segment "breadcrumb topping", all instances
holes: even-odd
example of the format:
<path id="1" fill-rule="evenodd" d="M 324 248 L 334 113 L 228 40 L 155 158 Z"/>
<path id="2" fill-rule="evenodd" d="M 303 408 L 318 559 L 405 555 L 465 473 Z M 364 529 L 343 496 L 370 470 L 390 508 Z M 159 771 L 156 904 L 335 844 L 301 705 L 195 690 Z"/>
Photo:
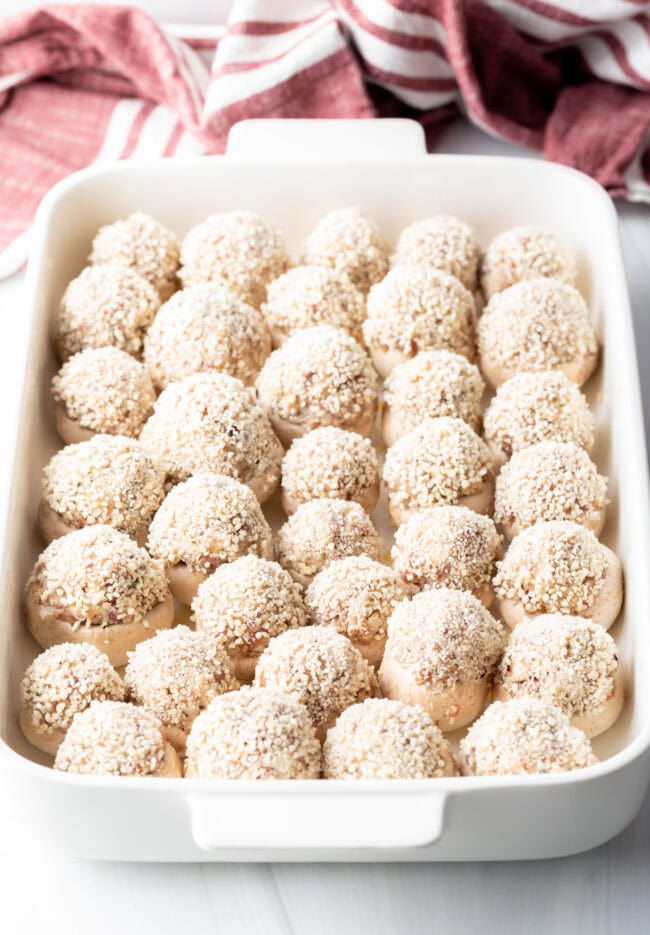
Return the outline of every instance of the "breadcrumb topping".
<path id="1" fill-rule="evenodd" d="M 572 726 L 568 718 L 558 708 L 534 698 L 526 697 L 505 702 L 496 702 L 490 705 L 483 715 L 473 724 L 460 744 L 460 762 L 464 775 L 515 775 L 559 772 L 588 767 L 597 762 L 589 741 L 582 731 Z"/>
<path id="2" fill-rule="evenodd" d="M 393 659 L 409 672 L 418 684 L 432 687 L 437 690 L 447 690 L 461 683 L 478 683 L 493 675 L 503 650 L 505 639 L 505 630 L 470 592 L 439 588 L 420 592 L 409 601 L 402 602 L 396 608 L 388 622 L 388 637 L 384 658 Z"/>
<path id="3" fill-rule="evenodd" d="M 289 572 L 308 577 L 312 577 L 327 566 L 331 561 L 349 556 L 365 555 L 379 561 L 382 547 L 381 539 L 367 514 L 357 502 L 332 499 L 317 499 L 300 505 L 296 511 L 277 532 L 275 543 L 277 559 Z"/>
<path id="4" fill-rule="evenodd" d="M 388 449 L 383 470 L 383 479 L 387 486 L 391 504 L 401 508 L 416 507 L 422 509 L 433 506 L 457 503 L 463 497 L 479 492 L 490 475 L 491 459 L 487 446 L 468 424 L 457 418 L 441 417 L 426 420 Z"/>
<path id="5" fill-rule="evenodd" d="M 215 696 L 238 689 L 231 661 L 225 650 L 213 636 L 207 633 L 194 632 L 183 624 L 170 630 L 159 632 L 150 639 L 139 644 L 133 652 L 129 652 L 124 678 L 128 700 L 143 707 L 154 715 L 162 725 L 188 731 L 194 719 Z"/>
<path id="6" fill-rule="evenodd" d="M 165 301 L 177 287 L 176 273 L 179 263 L 180 243 L 176 235 L 153 218 L 142 212 L 136 212 L 125 218 L 100 228 L 93 241 L 89 264 L 114 263 L 132 268 L 149 282 L 160 295 L 161 301 Z"/>
<path id="7" fill-rule="evenodd" d="M 313 430 L 292 443 L 285 455 L 282 464 L 282 486 L 286 494 L 299 503 L 321 498 L 351 500 L 362 502 L 379 483 L 379 473 L 377 452 L 368 438 L 331 426 L 327 426 Z"/>
<path id="8" fill-rule="evenodd" d="M 414 265 L 425 264 L 430 267 L 447 272 L 459 279 L 467 289 L 474 291 L 477 286 L 477 273 L 480 255 L 480 250 L 475 231 L 468 225 L 455 217 L 441 214 L 414 222 L 403 230 L 398 240 L 394 261 L 395 265 Z"/>
<path id="9" fill-rule="evenodd" d="M 595 534 L 589 529 L 569 521 L 538 522 L 524 530 L 514 538 L 503 560 L 498 563 L 493 585 L 499 598 L 513 601 L 530 614 L 546 613 L 579 614 L 591 606 L 603 584 L 608 564 L 607 557 Z"/>
<path id="10" fill-rule="evenodd" d="M 63 771 L 80 774 L 127 776 L 140 776 L 155 775 L 161 771 L 165 755 L 165 745 L 160 726 L 156 718 L 147 711 L 128 703 L 116 701 L 93 701 L 87 709 L 75 715 L 71 725 L 56 754 L 54 768 Z"/>
<path id="11" fill-rule="evenodd" d="M 39 603 L 54 609 L 58 617 L 69 622 L 75 630 L 83 626 L 105 626 L 139 621 L 160 602 L 166 599 L 168 592 L 163 563 L 152 557 L 128 536 L 107 525 L 96 525 L 85 527 L 53 541 L 39 556 L 26 587 L 34 586 Z"/>
<path id="12" fill-rule="evenodd" d="M 158 309 L 160 302 L 158 294 L 149 282 L 132 269 L 114 264 L 88 266 L 68 285 L 62 298 L 55 324 L 55 337 L 60 353 L 66 358 L 88 347 L 114 346 L 138 358 L 142 355 L 144 336 Z"/>
<path id="13" fill-rule="evenodd" d="M 475 431 L 479 430 L 481 422 L 481 402 L 485 387 L 478 368 L 461 355 L 442 350 L 432 350 L 419 352 L 414 358 L 394 368 L 384 382 L 384 401 L 399 419 L 404 433 L 413 429 L 425 419 L 446 416 L 459 418 L 468 423 Z"/>
<path id="14" fill-rule="evenodd" d="M 202 282 L 217 281 L 229 286 L 245 301 L 258 308 L 265 299 L 267 285 L 287 270 L 289 259 L 284 241 L 280 232 L 266 224 L 258 215 L 250 211 L 232 211 L 212 215 L 188 232 L 182 244 L 181 255 L 182 265 L 179 276 L 185 288 Z"/>
<path id="15" fill-rule="evenodd" d="M 151 415 L 156 397 L 152 382 L 145 367 L 126 352 L 114 347 L 89 348 L 74 355 L 64 364 L 52 381 L 52 393 L 56 402 L 62 404 L 67 415 L 83 428 L 99 433 L 137 437 L 146 419 Z"/>
<path id="16" fill-rule="evenodd" d="M 347 708 L 329 731 L 323 747 L 324 778 L 329 779 L 411 779 L 443 777 L 449 755 L 448 746 L 441 732 L 422 708 L 387 699 L 368 699 L 362 703 Z"/>
<path id="17" fill-rule="evenodd" d="M 389 268 L 389 248 L 374 223 L 362 215 L 358 207 L 348 207 L 330 211 L 320 219 L 307 239 L 302 260 L 304 264 L 330 267 L 340 274 L 347 275 L 354 285 L 363 293 L 367 293 L 371 286 L 383 278 Z"/>
<path id="18" fill-rule="evenodd" d="M 478 345 L 480 355 L 490 359 L 493 365 L 511 370 L 526 371 L 552 370 L 597 353 L 598 345 L 585 301 L 573 287 L 553 279 L 523 280 L 492 296 L 478 323 Z"/>
<path id="19" fill-rule="evenodd" d="M 594 418 L 585 397 L 576 384 L 572 383 L 560 370 L 517 374 L 499 387 L 484 416 L 484 436 L 487 442 L 507 458 L 515 451 L 545 441 L 571 442 L 588 450 L 593 445 L 595 427 Z"/>
<path id="20" fill-rule="evenodd" d="M 398 574 L 389 567 L 362 554 L 333 561 L 322 571 L 317 574 L 306 590 L 305 599 L 313 624 L 332 627 L 357 644 L 366 645 L 375 641 L 384 642 L 387 634 L 387 621 L 397 605 L 407 597 L 407 591 Z"/>
<path id="21" fill-rule="evenodd" d="M 252 384 L 271 348 L 270 336 L 260 312 L 237 297 L 235 293 L 218 283 L 201 283 L 176 293 L 160 309 L 145 339 L 144 360 L 156 387 L 160 389 L 193 373 L 216 371 L 224 372 L 240 379 L 246 384 Z"/>
<path id="22" fill-rule="evenodd" d="M 223 563 L 232 561 L 244 554 L 251 553 L 267 558 L 273 558 L 272 533 L 256 497 L 248 487 L 227 476 L 199 472 L 170 491 L 152 521 L 149 532 L 148 547 L 152 555 L 170 565 L 185 563 L 191 570 L 208 575 Z"/>
<path id="23" fill-rule="evenodd" d="M 484 255 L 481 267 L 481 279 L 483 291 L 487 298 L 519 281 L 540 278 L 552 278 L 575 286 L 577 272 L 574 258 L 567 246 L 560 238 L 553 234 L 530 226 L 517 226 L 500 234 L 491 242 Z"/>
<path id="24" fill-rule="evenodd" d="M 302 595 L 302 589 L 278 563 L 251 555 L 247 555 L 219 567 L 199 588 L 192 605 L 193 618 L 197 628 L 216 636 L 231 656 L 256 658 L 266 647 L 270 639 L 287 630 L 303 626 L 307 623 L 307 614 Z"/>
<path id="25" fill-rule="evenodd" d="M 497 680 L 511 696 L 533 696 L 558 708 L 569 717 L 582 716 L 596 711 L 603 706 L 615 690 L 615 677 L 619 667 L 616 643 L 603 627 L 579 617 L 548 614 L 524 622 L 513 631 L 500 664 Z"/>
<path id="26" fill-rule="evenodd" d="M 97 524 L 109 525 L 132 536 L 148 524 L 164 497 L 163 474 L 138 441 L 127 437 L 97 434 L 87 441 L 66 446 L 54 455 L 43 471 L 42 494 L 45 501 L 67 524 L 76 527 Z"/>
<path id="27" fill-rule="evenodd" d="M 294 332 L 283 345 L 272 353 L 264 365 L 257 380 L 257 389 L 261 403 L 272 415 L 293 423 L 303 423 L 312 428 L 332 424 L 342 428 L 353 428 L 360 417 L 366 413 L 375 411 L 377 403 L 377 384 L 376 375 L 369 358 L 361 346 L 346 331 L 326 325 L 317 326 Z"/>
<path id="28" fill-rule="evenodd" d="M 186 777 L 232 779 L 317 779 L 320 774 L 321 749 L 308 713 L 304 706 L 282 692 L 245 686 L 238 691 L 219 696 L 195 720 L 188 738 L 185 771 Z"/>
<path id="29" fill-rule="evenodd" d="M 500 540 L 493 520 L 463 506 L 439 506 L 416 514 L 397 529 L 391 554 L 394 567 L 407 583 L 421 589 L 443 587 L 461 591 L 476 591 L 489 587 L 495 570 L 495 561 Z"/>
<path id="30" fill-rule="evenodd" d="M 168 481 L 173 484 L 186 479 L 197 472 L 206 471 L 227 475 L 248 484 L 261 477 L 279 479 L 283 449 L 253 392 L 234 377 L 221 373 L 195 374 L 168 386 L 157 400 L 154 413 L 143 428 L 140 440 L 166 470 Z"/>
<path id="31" fill-rule="evenodd" d="M 394 267 L 382 281 L 373 286 L 368 295 L 367 317 L 363 325 L 363 333 L 368 348 L 386 351 L 396 350 L 411 358 L 420 351 L 438 349 L 456 352 L 470 359 L 475 356 L 475 304 L 471 293 L 451 274 L 423 265 Z"/>
<path id="32" fill-rule="evenodd" d="M 92 701 L 124 700 L 124 685 L 105 654 L 91 644 L 62 643 L 54 646 L 41 653 L 27 669 L 21 683 L 21 698 L 22 708 L 30 723 L 39 733 L 49 735 L 57 731 L 66 731 L 76 713 L 85 710 Z"/>
<path id="33" fill-rule="evenodd" d="M 545 520 L 570 520 L 585 526 L 593 526 L 607 503 L 607 479 L 599 474 L 596 467 L 584 450 L 570 443 L 559 443 L 548 441 L 518 451 L 502 469 L 496 480 L 494 519 L 498 523 L 512 524 L 515 520 L 523 528 Z"/>
<path id="34" fill-rule="evenodd" d="M 259 687 L 269 686 L 285 693 L 305 705 L 317 730 L 332 723 L 344 709 L 378 693 L 377 681 L 372 667 L 348 639 L 330 627 L 310 626 L 288 631 L 272 639 L 258 662 L 254 684 Z"/>
<path id="35" fill-rule="evenodd" d="M 345 330 L 361 343 L 363 339 L 361 325 L 365 315 L 365 297 L 346 275 L 328 267 L 311 265 L 293 268 L 271 283 L 267 290 L 267 300 L 261 311 L 274 335 L 285 337 L 296 330 L 322 324 L 328 324 Z"/>

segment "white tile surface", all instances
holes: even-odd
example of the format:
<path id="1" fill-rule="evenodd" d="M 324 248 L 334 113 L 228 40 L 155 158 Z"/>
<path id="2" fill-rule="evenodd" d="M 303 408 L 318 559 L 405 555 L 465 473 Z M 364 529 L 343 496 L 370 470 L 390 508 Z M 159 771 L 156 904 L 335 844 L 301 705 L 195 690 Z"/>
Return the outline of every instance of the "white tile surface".
<path id="1" fill-rule="evenodd" d="M 634 823 L 614 841 L 585 855 L 546 862 L 497 864 L 319 865 L 184 865 L 102 864 L 65 859 L 44 851 L 36 841 L 23 839 L 19 828 L 12 825 L 11 802 L 3 798 L 0 776 L 0 894 L 3 928 L 9 935 L 30 935 L 44 930 L 49 935 L 136 935 L 259 933 L 263 935 L 323 935 L 367 932 L 382 935 L 464 932 L 566 935 L 623 933 L 633 935 L 646 931 L 650 912 L 650 796 Z M 650 208 L 622 205 L 619 209 L 622 241 L 632 301 L 644 392 L 646 430 L 650 423 Z M 27 339 L 27 324 L 22 313 L 22 277 L 0 284 L 0 306 L 4 330 L 0 348 L 0 392 L 9 401 L 16 384 L 16 368 Z M 490 139 L 460 123 L 445 133 L 440 150 L 521 154 L 519 149 Z M 0 445 L 0 486 L 10 466 L 11 454 Z"/>

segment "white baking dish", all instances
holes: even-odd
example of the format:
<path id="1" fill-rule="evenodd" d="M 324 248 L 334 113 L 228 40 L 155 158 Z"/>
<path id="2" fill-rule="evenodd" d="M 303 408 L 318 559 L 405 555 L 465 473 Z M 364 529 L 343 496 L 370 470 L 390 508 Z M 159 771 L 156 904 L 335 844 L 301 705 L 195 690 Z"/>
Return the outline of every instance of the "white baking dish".
<path id="1" fill-rule="evenodd" d="M 506 859 L 558 856 L 593 847 L 620 831 L 636 814 L 648 782 L 650 734 L 650 565 L 648 479 L 631 319 L 612 203 L 597 184 L 572 170 L 531 160 L 425 155 L 420 127 L 406 121 L 377 122 L 255 122 L 234 128 L 228 156 L 89 169 L 65 180 L 49 193 L 38 212 L 28 274 L 27 309 L 33 320 L 15 448 L 16 456 L 5 524 L 2 562 L 2 637 L 0 641 L 0 765 L 28 833 L 77 855 L 97 858 L 153 860 Z M 35 526 L 41 468 L 56 447 L 48 385 L 56 365 L 48 337 L 48 318 L 66 283 L 83 267 L 91 237 L 99 226 L 141 208 L 181 233 L 214 210 L 251 207 L 285 231 L 295 252 L 315 220 L 328 208 L 354 203 L 374 216 L 390 239 L 412 219 L 441 210 L 456 214 L 474 224 L 484 242 L 501 229 L 526 221 L 558 232 L 577 250 L 581 269 L 581 285 L 605 346 L 603 364 L 588 390 L 597 415 L 598 443 L 593 456 L 610 479 L 611 504 L 604 538 L 624 562 L 627 586 L 625 613 L 614 629 L 630 687 L 629 700 L 617 725 L 594 744 L 603 761 L 588 770 L 546 777 L 454 779 L 358 783 L 319 782 L 265 783 L 86 778 L 53 772 L 23 740 L 16 722 L 19 679 L 36 649 L 23 624 L 20 593 L 40 546 Z"/>

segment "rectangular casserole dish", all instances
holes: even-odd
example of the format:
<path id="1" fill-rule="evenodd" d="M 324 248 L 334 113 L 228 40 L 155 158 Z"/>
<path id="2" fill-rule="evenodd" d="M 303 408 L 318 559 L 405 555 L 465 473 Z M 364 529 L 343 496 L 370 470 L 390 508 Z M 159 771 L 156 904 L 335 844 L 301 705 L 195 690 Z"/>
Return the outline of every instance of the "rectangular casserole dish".
<path id="1" fill-rule="evenodd" d="M 538 858 L 565 855 L 597 846 L 619 832 L 638 811 L 648 782 L 650 735 L 650 523 L 646 453 L 630 310 L 618 241 L 616 215 L 609 198 L 596 183 L 571 169 L 527 159 L 426 155 L 420 126 L 408 121 L 345 122 L 255 121 L 234 128 L 227 156 L 91 168 L 62 181 L 44 199 L 36 219 L 27 279 L 26 312 L 32 318 L 30 343 L 23 374 L 13 469 L 3 519 L 0 661 L 0 771 L 27 834 L 80 857 L 128 860 L 469 860 Z M 22 588 L 41 546 L 35 524 L 42 466 L 58 446 L 53 427 L 49 382 L 57 366 L 49 339 L 49 318 L 67 282 L 82 269 L 96 228 L 140 208 L 181 233 L 213 211 L 252 208 L 287 234 L 294 257 L 317 218 L 330 208 L 354 203 L 376 220 L 391 241 L 408 221 L 441 211 L 456 214 L 475 226 L 484 245 L 498 231 L 523 222 L 554 230 L 575 248 L 581 270 L 579 287 L 587 299 L 604 348 L 602 364 L 586 390 L 597 417 L 596 463 L 609 478 L 610 507 L 603 540 L 620 555 L 626 574 L 625 610 L 612 632 L 619 645 L 630 692 L 618 723 L 594 744 L 601 763 L 584 771 L 548 776 L 377 782 L 239 782 L 82 777 L 54 772 L 24 740 L 16 723 L 20 677 L 37 650 L 23 623 Z"/>

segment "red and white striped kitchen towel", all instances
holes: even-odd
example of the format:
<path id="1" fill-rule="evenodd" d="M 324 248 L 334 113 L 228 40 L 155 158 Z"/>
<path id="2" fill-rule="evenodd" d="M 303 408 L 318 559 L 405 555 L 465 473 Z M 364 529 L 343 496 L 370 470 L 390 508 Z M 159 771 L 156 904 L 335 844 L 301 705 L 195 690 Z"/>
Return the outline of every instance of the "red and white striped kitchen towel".
<path id="1" fill-rule="evenodd" d="M 43 193 L 65 174 L 94 162 L 223 151 L 229 126 L 246 117 L 368 117 L 404 114 L 418 117 L 428 130 L 431 146 L 436 128 L 460 107 L 471 121 L 488 132 L 544 152 L 547 158 L 575 166 L 597 178 L 612 194 L 650 203 L 650 4 L 634 0 L 268 0 L 235 0 L 226 29 L 198 40 L 172 34 L 141 11 L 122 6 L 49 6 L 0 19 L 0 277 L 18 269 L 24 258 L 30 219 Z"/>

